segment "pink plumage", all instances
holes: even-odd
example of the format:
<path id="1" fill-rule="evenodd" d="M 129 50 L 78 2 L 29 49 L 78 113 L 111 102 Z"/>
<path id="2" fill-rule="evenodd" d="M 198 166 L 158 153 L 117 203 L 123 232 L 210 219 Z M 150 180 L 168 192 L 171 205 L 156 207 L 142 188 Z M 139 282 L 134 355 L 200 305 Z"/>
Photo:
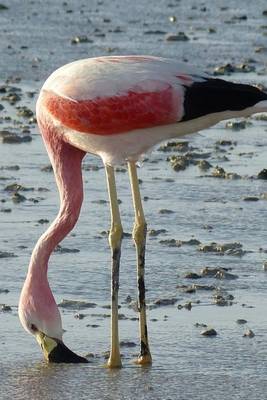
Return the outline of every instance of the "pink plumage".
<path id="1" fill-rule="evenodd" d="M 237 84 L 212 78 L 196 69 L 169 59 L 149 56 L 116 56 L 95 58 L 76 61 L 59 68 L 47 80 L 41 90 L 37 105 L 37 119 L 54 172 L 59 191 L 61 204 L 58 216 L 38 241 L 33 251 L 26 280 L 21 295 L 19 307 L 19 317 L 25 329 L 36 336 L 43 349 L 47 346 L 46 357 L 49 361 L 62 362 L 86 362 L 85 358 L 75 355 L 63 344 L 61 318 L 47 279 L 47 271 L 49 258 L 55 247 L 73 228 L 78 218 L 83 199 L 83 187 L 81 169 L 82 160 L 86 153 L 92 153 L 101 157 L 106 168 L 111 206 L 111 214 L 112 220 L 110 238 L 112 253 L 112 342 L 109 366 L 114 367 L 120 366 L 117 305 L 118 285 L 118 271 L 122 230 L 118 208 L 113 165 L 128 162 L 135 212 L 135 224 L 133 233 L 138 255 L 138 275 L 141 351 L 138 363 L 151 363 L 151 356 L 149 351 L 145 311 L 144 261 L 146 225 L 142 208 L 135 163 L 144 153 L 158 143 L 167 139 L 185 135 L 211 126 L 224 119 L 245 116 L 262 111 L 267 111 L 267 94 L 252 86 Z"/>

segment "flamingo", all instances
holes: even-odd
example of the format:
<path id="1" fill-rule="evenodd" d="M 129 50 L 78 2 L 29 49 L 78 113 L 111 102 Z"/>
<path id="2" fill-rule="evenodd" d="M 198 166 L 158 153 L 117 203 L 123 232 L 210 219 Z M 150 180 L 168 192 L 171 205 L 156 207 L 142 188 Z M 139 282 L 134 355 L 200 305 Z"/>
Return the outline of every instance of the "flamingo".
<path id="1" fill-rule="evenodd" d="M 107 366 L 111 368 L 121 367 L 119 343 L 118 309 L 119 271 L 123 231 L 118 204 L 114 170 L 114 166 L 127 162 L 131 187 L 135 219 L 132 236 L 136 246 L 138 301 L 140 341 L 140 354 L 135 362 L 140 365 L 151 364 L 152 360 L 149 344 L 147 326 L 144 273 L 145 267 L 145 247 L 147 226 L 143 210 L 137 175 L 136 162 L 151 148 L 164 140 L 186 135 L 209 127 L 223 120 L 235 117 L 244 117 L 259 112 L 267 111 L 267 93 L 253 86 L 213 78 L 194 67 L 179 63 L 174 60 L 150 56 L 111 56 L 78 60 L 57 69 L 45 82 L 40 92 L 36 107 L 38 124 L 53 168 L 60 197 L 60 207 L 58 215 L 48 229 L 38 240 L 32 253 L 26 279 L 21 293 L 19 305 L 19 318 L 26 331 L 35 336 L 48 362 L 82 363 L 88 360 L 72 352 L 64 343 L 62 337 L 63 332 L 61 317 L 47 278 L 48 263 L 50 255 L 61 240 L 72 230 L 78 219 L 83 199 L 83 186 L 81 170 L 81 164 L 86 152 L 100 156 L 105 167 L 110 204 L 111 222 L 109 241 L 111 252 L 111 344 Z"/>

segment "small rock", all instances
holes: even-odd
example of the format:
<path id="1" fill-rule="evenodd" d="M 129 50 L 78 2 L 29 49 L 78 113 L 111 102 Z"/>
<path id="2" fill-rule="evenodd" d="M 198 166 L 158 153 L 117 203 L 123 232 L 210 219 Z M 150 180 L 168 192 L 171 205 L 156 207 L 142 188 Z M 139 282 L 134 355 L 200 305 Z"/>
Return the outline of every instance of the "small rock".
<path id="1" fill-rule="evenodd" d="M 95 308 L 97 304 L 90 302 L 75 300 L 71 300 L 63 299 L 58 305 L 59 307 L 73 309 L 78 309 Z"/>
<path id="2" fill-rule="evenodd" d="M 11 312 L 12 310 L 12 308 L 10 306 L 3 304 L 1 306 L 1 311 L 4 312 Z"/>
<path id="3" fill-rule="evenodd" d="M 228 75 L 234 72 L 235 72 L 235 70 L 233 66 L 229 63 L 227 63 L 227 64 L 216 67 L 213 72 L 214 75 Z"/>
<path id="4" fill-rule="evenodd" d="M 192 307 L 192 303 L 190 302 L 188 302 L 184 304 L 183 307 L 184 308 L 187 310 L 191 311 Z"/>
<path id="5" fill-rule="evenodd" d="M 50 165 L 47 165 L 41 168 L 41 171 L 44 172 L 53 172 L 53 168 L 52 165 L 48 164 Z"/>
<path id="6" fill-rule="evenodd" d="M 84 314 L 78 313 L 77 312 L 74 316 L 75 319 L 79 319 L 79 320 L 83 319 L 86 315 Z"/>
<path id="7" fill-rule="evenodd" d="M 211 285 L 207 285 L 193 284 L 192 286 L 195 290 L 199 290 L 212 291 L 216 289 L 216 287 Z"/>
<path id="8" fill-rule="evenodd" d="M 243 319 L 237 319 L 236 322 L 237 324 L 242 325 L 246 324 L 247 322 L 247 320 Z"/>
<path id="9" fill-rule="evenodd" d="M 148 231 L 148 235 L 153 237 L 156 236 L 157 236 L 163 233 L 166 233 L 167 231 L 166 229 L 162 229 L 154 230 L 156 229 L 151 229 L 149 230 Z"/>
<path id="10" fill-rule="evenodd" d="M 16 255 L 15 254 L 10 252 L 7 252 L 3 251 L 5 252 L 0 251 L 0 258 L 13 258 L 18 256 Z"/>
<path id="11" fill-rule="evenodd" d="M 267 169 L 264 169 L 262 170 L 258 173 L 257 178 L 260 179 L 267 180 Z"/>
<path id="12" fill-rule="evenodd" d="M 216 166 L 213 171 L 212 174 L 212 176 L 219 178 L 225 178 L 226 174 L 225 170 L 222 167 Z"/>
<path id="13" fill-rule="evenodd" d="M 177 17 L 175 16 L 170 16 L 169 19 L 169 21 L 173 23 L 177 21 Z"/>
<path id="14" fill-rule="evenodd" d="M 183 32 L 178 32 L 178 34 L 174 34 L 170 33 L 165 36 L 165 40 L 168 41 L 188 41 L 189 39 L 189 37 Z"/>
<path id="15" fill-rule="evenodd" d="M 22 195 L 17 192 L 15 192 L 12 196 L 12 201 L 16 204 L 23 202 L 27 200 L 26 197 Z"/>
<path id="16" fill-rule="evenodd" d="M 195 327 L 200 328 L 200 327 L 203 328 L 207 328 L 207 325 L 203 323 L 195 323 L 194 327 L 195 325 Z"/>
<path id="17" fill-rule="evenodd" d="M 0 289 L 0 294 L 5 294 L 9 293 L 9 290 L 7 289 Z"/>
<path id="18" fill-rule="evenodd" d="M 162 240 L 158 243 L 165 245 L 167 245 L 169 247 L 181 247 L 181 242 L 177 240 L 173 239 L 169 239 L 165 240 Z"/>
<path id="19" fill-rule="evenodd" d="M 164 152 L 169 152 L 174 151 L 181 152 L 185 152 L 189 150 L 189 142 L 187 141 L 172 141 L 164 144 L 159 147 L 158 150 Z"/>
<path id="20" fill-rule="evenodd" d="M 202 170 L 205 171 L 212 167 L 212 166 L 208 161 L 204 160 L 200 160 L 197 162 L 197 166 Z"/>
<path id="21" fill-rule="evenodd" d="M 154 301 L 154 305 L 159 306 L 166 306 L 175 304 L 177 301 L 177 299 L 175 298 L 167 298 L 163 299 L 158 299 Z"/>
<path id="22" fill-rule="evenodd" d="M 170 214 L 174 213 L 174 211 L 167 209 L 160 209 L 159 212 L 159 214 Z"/>
<path id="23" fill-rule="evenodd" d="M 247 329 L 243 335 L 243 337 L 253 338 L 255 336 L 254 332 L 250 329 L 248 329 L 248 331 Z"/>
<path id="24" fill-rule="evenodd" d="M 136 343 L 129 341 L 121 341 L 120 344 L 121 348 L 122 347 L 132 348 L 137 346 Z"/>
<path id="25" fill-rule="evenodd" d="M 0 4 L 0 11 L 8 10 L 9 8 L 9 7 L 3 4 Z"/>
<path id="26" fill-rule="evenodd" d="M 247 120 L 243 120 L 241 121 L 228 121 L 225 126 L 227 129 L 231 129 L 235 131 L 237 131 L 242 130 L 248 128 L 246 127 L 252 124 L 246 121 Z"/>
<path id="27" fill-rule="evenodd" d="M 73 248 L 73 249 L 68 248 L 60 246 L 61 245 L 57 245 L 57 246 L 54 251 L 56 253 L 62 253 L 60 254 L 67 253 L 77 253 L 81 251 L 78 249 Z"/>
<path id="28" fill-rule="evenodd" d="M 198 279 L 202 278 L 202 276 L 198 274 L 193 272 L 191 272 L 187 273 L 184 277 L 186 279 Z"/>
<path id="29" fill-rule="evenodd" d="M 71 44 L 88 43 L 93 43 L 93 40 L 89 39 L 86 35 L 78 35 L 80 36 L 76 36 L 71 39 Z"/>
<path id="30" fill-rule="evenodd" d="M 34 114 L 33 114 L 32 110 L 31 110 L 25 106 L 19 106 L 21 107 L 17 107 L 17 115 L 20 116 L 24 117 L 25 118 L 29 118 L 33 117 Z"/>
<path id="31" fill-rule="evenodd" d="M 28 135 L 26 135 L 20 136 L 12 132 L 6 130 L 0 131 L 0 138 L 3 144 L 18 144 L 22 143 L 31 142 L 32 141 L 32 137 Z"/>
<path id="32" fill-rule="evenodd" d="M 203 330 L 201 333 L 201 335 L 206 336 L 216 336 L 217 334 L 216 330 L 212 328 L 210 328 Z"/>
<path id="33" fill-rule="evenodd" d="M 243 201 L 251 202 L 255 202 L 260 200 L 260 198 L 255 196 L 247 196 L 243 198 Z"/>
<path id="34" fill-rule="evenodd" d="M 149 35 L 162 35 L 166 34 L 166 32 L 161 30 L 147 30 L 149 31 L 145 31 L 144 34 Z"/>

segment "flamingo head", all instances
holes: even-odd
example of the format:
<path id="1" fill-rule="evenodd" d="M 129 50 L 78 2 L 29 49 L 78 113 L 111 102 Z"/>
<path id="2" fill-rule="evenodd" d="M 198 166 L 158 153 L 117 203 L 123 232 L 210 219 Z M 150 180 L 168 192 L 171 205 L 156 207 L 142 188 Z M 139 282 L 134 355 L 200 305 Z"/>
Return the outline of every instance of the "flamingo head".
<path id="1" fill-rule="evenodd" d="M 43 279 L 42 282 L 38 282 L 34 279 L 27 278 L 22 290 L 19 303 L 19 318 L 24 329 L 35 337 L 41 348 L 45 358 L 48 362 L 63 363 L 85 363 L 87 360 L 71 351 L 63 342 L 62 338 L 63 332 L 61 318 L 58 308 L 48 283 L 46 279 Z"/>

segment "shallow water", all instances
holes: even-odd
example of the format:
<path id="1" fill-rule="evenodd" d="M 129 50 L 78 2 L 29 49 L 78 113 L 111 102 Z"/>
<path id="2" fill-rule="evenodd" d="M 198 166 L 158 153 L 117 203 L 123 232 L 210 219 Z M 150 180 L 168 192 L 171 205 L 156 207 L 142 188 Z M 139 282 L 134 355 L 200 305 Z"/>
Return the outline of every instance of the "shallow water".
<path id="1" fill-rule="evenodd" d="M 64 299 L 84 300 L 96 303 L 96 307 L 78 311 L 86 316 L 81 320 L 74 318 L 77 310 L 61 308 L 66 344 L 80 354 L 95 353 L 89 365 L 46 365 L 34 339 L 22 330 L 17 315 L 17 304 L 32 249 L 37 239 L 48 225 L 37 222 L 42 218 L 52 221 L 58 211 L 58 197 L 52 173 L 42 172 L 41 168 L 49 162 L 36 127 L 30 126 L 33 142 L 16 145 L 0 144 L 0 166 L 20 165 L 19 171 L 1 170 L 0 189 L 1 207 L 13 209 L 10 213 L 1 213 L 0 250 L 14 253 L 17 257 L 1 258 L 0 289 L 7 289 L 10 293 L 0 293 L 0 302 L 12 306 L 12 312 L 0 312 L 0 367 L 1 399 L 135 399 L 226 399 L 266 399 L 266 330 L 267 326 L 266 303 L 267 276 L 261 265 L 267 260 L 266 241 L 266 200 L 244 201 L 245 196 L 259 196 L 267 191 L 267 181 L 253 179 L 266 165 L 266 122 L 251 120 L 252 125 L 237 132 L 225 128 L 225 123 L 190 137 L 190 144 L 198 152 L 212 152 L 208 160 L 213 166 L 220 165 L 227 171 L 240 174 L 244 179 L 232 180 L 212 178 L 194 166 L 178 173 L 172 170 L 166 159 L 169 154 L 154 150 L 139 171 L 142 195 L 149 198 L 143 204 L 149 228 L 168 230 L 157 237 L 148 236 L 146 281 L 148 306 L 160 298 L 177 298 L 177 303 L 171 306 L 150 308 L 148 312 L 150 342 L 154 362 L 151 368 L 140 368 L 131 363 L 138 351 L 138 325 L 131 318 L 138 315 L 124 303 L 127 296 L 136 297 L 135 251 L 130 237 L 123 240 L 120 289 L 121 312 L 128 318 L 120 320 L 120 339 L 137 343 L 135 348 L 122 347 L 124 369 L 112 372 L 103 367 L 104 362 L 103 352 L 109 349 L 109 311 L 105 307 L 109 302 L 110 289 L 109 250 L 106 236 L 100 233 L 109 227 L 109 205 L 98 201 L 107 199 L 104 169 L 88 170 L 88 165 L 102 167 L 99 159 L 87 155 L 84 172 L 85 198 L 78 225 L 61 246 L 78 250 L 78 253 L 54 253 L 50 262 L 49 279 L 57 301 Z M 251 2 L 228 2 L 228 10 L 218 12 L 225 2 L 205 2 L 208 11 L 192 10 L 193 1 L 174 2 L 171 7 L 162 0 L 146 10 L 140 2 L 90 2 L 90 11 L 78 1 L 63 6 L 61 2 L 31 3 L 31 8 L 13 0 L 8 3 L 10 10 L 0 13 L 1 37 L 6 37 L 6 43 L 0 40 L 0 69 L 2 78 L 21 75 L 22 81 L 14 84 L 26 91 L 38 91 L 42 81 L 55 67 L 73 59 L 93 55 L 106 54 L 107 47 L 117 47 L 115 53 L 146 53 L 183 58 L 207 68 L 226 61 L 241 62 L 249 55 L 257 60 L 257 71 L 263 68 L 263 55 L 252 50 L 265 42 L 261 26 L 267 23 L 262 14 L 265 3 L 259 0 L 257 9 Z M 203 278 L 197 283 L 219 286 L 234 296 L 233 305 L 224 307 L 213 305 L 211 292 L 199 291 L 194 294 L 184 294 L 176 285 L 195 283 L 182 277 L 189 271 L 199 272 L 203 266 L 231 268 L 232 273 L 239 276 L 236 280 L 219 280 Z M 247 252 L 242 257 L 199 252 L 196 246 L 167 247 L 159 242 L 171 238 L 187 240 L 194 237 L 202 243 L 239 241 Z M 127 173 L 119 172 L 117 178 L 123 225 L 126 232 L 131 232 L 133 217 Z M 172 32 L 183 30 L 190 35 L 190 43 L 168 43 L 157 35 L 144 35 L 144 31 L 158 29 Z M 24 203 L 13 204 L 10 194 L 4 191 L 5 185 L 16 182 L 35 190 L 21 193 L 28 199 Z M 266 76 L 254 74 L 233 74 L 232 79 L 267 84 Z M 206 338 L 200 335 L 201 328 L 193 326 L 197 321 L 216 328 L 218 335 L 214 338 Z M 70 45 L 71 38 L 79 34 L 93 35 L 94 44 Z M 215 144 L 220 139 L 236 141 L 236 146 L 220 147 L 222 151 L 216 151 Z M 248 20 L 227 24 L 222 22 L 242 14 L 248 14 Z M 15 108 L 0 100 L 5 107 L 3 114 L 15 118 Z M 36 98 L 31 99 L 24 95 L 21 103 L 33 109 Z M 177 305 L 190 301 L 194 303 L 191 311 L 177 309 Z M 242 338 L 247 327 L 255 332 L 255 338 Z M 94 36 L 96 26 L 107 35 L 103 38 Z M 168 20 L 169 15 L 176 15 L 179 23 L 172 25 Z M 245 326 L 235 323 L 240 317 L 249 321 Z M 217 27 L 215 35 L 206 33 L 209 26 Z M 14 122 L 1 121 L 0 131 Z M 171 209 L 173 214 L 160 214 L 159 209 Z M 108 32 L 120 25 L 124 33 Z M 7 24 L 10 17 L 14 18 L 15 30 Z M 39 187 L 49 188 L 48 192 L 38 191 Z M 110 23 L 103 22 L 103 17 L 112 19 Z M 213 229 L 204 229 L 204 225 L 211 225 Z M 90 16 L 91 22 L 84 23 Z M 30 47 L 23 50 L 22 45 Z"/>

